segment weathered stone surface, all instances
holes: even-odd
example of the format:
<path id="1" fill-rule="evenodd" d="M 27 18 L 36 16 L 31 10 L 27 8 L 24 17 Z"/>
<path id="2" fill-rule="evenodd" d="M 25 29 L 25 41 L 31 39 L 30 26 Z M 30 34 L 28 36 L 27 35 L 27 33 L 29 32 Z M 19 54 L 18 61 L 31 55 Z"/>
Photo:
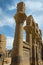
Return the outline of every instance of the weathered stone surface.
<path id="1" fill-rule="evenodd" d="M 3 65 L 3 58 L 5 54 L 6 46 L 6 37 L 4 35 L 0 34 L 0 65 Z"/>
<path id="2" fill-rule="evenodd" d="M 25 5 L 21 2 L 22 3 L 18 3 L 17 8 L 18 8 L 19 8 L 20 5 L 20 8 L 21 9 L 17 9 L 17 12 L 14 17 L 16 22 L 16 28 L 15 33 L 15 37 L 13 45 L 12 54 L 12 60 L 11 65 L 15 65 L 13 64 L 18 65 L 22 65 L 23 63 L 22 59 L 23 57 L 23 24 L 26 19 L 26 15 L 25 12 L 22 11 L 21 6 L 25 7 L 23 6 Z"/>
<path id="3" fill-rule="evenodd" d="M 5 53 L 6 45 L 6 37 L 4 35 L 0 34 L 0 52 Z"/>
<path id="4" fill-rule="evenodd" d="M 30 45 L 31 46 L 30 50 L 31 48 L 30 52 L 31 50 L 30 54 L 31 56 L 30 55 L 31 60 L 30 61 L 30 65 L 32 64 L 33 65 L 42 65 L 41 53 L 42 45 L 42 34 L 40 29 L 39 28 L 37 22 L 36 24 L 31 14 L 30 17 L 29 15 L 26 19 L 26 26 L 24 28 L 26 32 L 26 43 L 27 41 Z M 40 47 L 40 48 L 39 49 L 39 47 Z M 40 61 L 40 62 L 39 63 L 39 61 Z"/>
<path id="5" fill-rule="evenodd" d="M 11 64 L 11 65 L 43 65 L 43 63 L 42 63 L 42 33 L 41 33 L 41 30 L 39 29 L 38 24 L 36 23 L 35 22 L 33 16 L 31 15 L 27 17 L 25 13 L 25 4 L 23 2 L 21 2 L 17 4 L 17 11 L 16 14 L 14 15 L 14 18 L 16 23 L 16 29 L 15 29 L 15 37 L 14 37 L 13 48 L 12 48 L 12 52 L 11 51 L 8 51 L 5 48 L 6 47 L 6 37 L 4 35 L 0 34 L 0 65 L 3 65 L 4 64 L 4 65 L 10 65 Z M 24 28 L 26 32 L 26 42 L 23 41 L 23 24 L 26 19 L 26 26 Z M 7 52 L 5 53 L 5 52 Z M 6 50 L 6 51 L 5 50 Z M 5 54 L 5 55 L 4 55 Z"/>
<path id="6" fill-rule="evenodd" d="M 2 65 L 2 60 L 0 58 L 0 65 Z"/>
<path id="7" fill-rule="evenodd" d="M 2 40 L 2 42 L 6 41 L 6 37 L 4 35 L 0 34 L 0 43 Z"/>
<path id="8" fill-rule="evenodd" d="M 22 2 L 21 2 L 17 4 L 17 12 L 23 12 L 24 14 L 25 10 L 25 4 Z"/>
<path id="9" fill-rule="evenodd" d="M 26 14 L 25 14 L 25 4 L 23 2 L 21 2 L 17 4 L 17 12 L 14 17 L 16 22 L 16 29 L 15 29 L 15 38 L 14 38 L 13 49 L 12 49 L 12 61 L 11 61 L 11 65 L 43 65 L 41 64 L 42 63 L 42 60 L 41 60 L 41 49 L 42 49 L 42 34 L 41 34 L 41 30 L 40 31 L 37 23 L 36 24 L 32 15 L 28 16 L 28 17 L 26 16 Z M 23 42 L 23 24 L 26 19 L 26 26 L 24 28 L 26 32 L 26 42 Z M 39 48 L 41 48 L 39 49 Z M 39 62 L 39 61 L 41 61 Z M 26 17 L 27 17 L 27 18 Z"/>

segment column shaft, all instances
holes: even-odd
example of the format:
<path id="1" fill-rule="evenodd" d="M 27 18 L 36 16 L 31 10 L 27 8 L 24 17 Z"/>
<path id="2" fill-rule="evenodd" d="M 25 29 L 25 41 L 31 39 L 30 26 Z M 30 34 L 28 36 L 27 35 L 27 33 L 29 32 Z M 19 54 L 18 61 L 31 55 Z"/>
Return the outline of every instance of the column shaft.
<path id="1" fill-rule="evenodd" d="M 13 45 L 12 58 L 12 65 L 15 65 L 13 64 L 18 65 L 19 62 L 19 65 L 21 61 L 22 62 L 23 49 L 23 23 L 16 23 L 16 26 L 15 37 Z M 22 63 L 21 62 L 21 64 L 22 64 Z"/>
<path id="2" fill-rule="evenodd" d="M 25 4 L 22 2 L 21 2 L 17 4 L 17 12 L 14 17 L 16 22 L 15 37 L 14 38 L 12 53 L 12 58 L 11 65 L 23 65 L 22 59 L 23 57 L 23 24 L 26 18 L 25 9 L 24 11 Z"/>
<path id="3" fill-rule="evenodd" d="M 31 47 L 30 52 L 30 57 L 31 55 L 30 59 L 30 63 L 32 64 L 32 34 L 28 32 L 26 32 L 26 43 L 27 41 L 29 45 L 30 44 Z"/>
<path id="4" fill-rule="evenodd" d="M 14 50 L 16 50 L 15 55 L 16 55 L 20 52 L 21 46 L 19 45 L 22 45 L 23 41 L 23 22 L 22 24 L 18 23 L 16 23 L 15 37 L 14 41 L 15 45 L 14 43 L 13 46 Z"/>

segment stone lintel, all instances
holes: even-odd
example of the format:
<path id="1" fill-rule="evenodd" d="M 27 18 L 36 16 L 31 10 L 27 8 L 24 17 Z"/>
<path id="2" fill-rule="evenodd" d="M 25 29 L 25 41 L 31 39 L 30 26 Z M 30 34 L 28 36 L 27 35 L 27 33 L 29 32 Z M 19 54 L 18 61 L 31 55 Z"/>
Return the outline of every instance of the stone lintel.
<path id="1" fill-rule="evenodd" d="M 28 48 L 29 50 L 30 48 L 30 46 L 29 45 L 23 44 L 23 46 Z"/>
<path id="2" fill-rule="evenodd" d="M 19 13 L 15 14 L 14 19 L 15 17 L 16 22 L 22 23 L 26 20 L 26 16 L 27 17 L 25 13 L 21 12 L 17 12 Z"/>
<path id="3" fill-rule="evenodd" d="M 23 41 L 24 44 L 28 46 L 30 46 L 30 43 Z"/>

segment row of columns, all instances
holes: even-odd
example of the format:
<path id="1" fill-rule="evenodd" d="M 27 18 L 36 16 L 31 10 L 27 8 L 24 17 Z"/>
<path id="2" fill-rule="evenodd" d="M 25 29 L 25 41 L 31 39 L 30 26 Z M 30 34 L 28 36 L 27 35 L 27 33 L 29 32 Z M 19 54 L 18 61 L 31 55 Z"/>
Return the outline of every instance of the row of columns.
<path id="1" fill-rule="evenodd" d="M 31 46 L 31 50 L 30 54 L 31 52 L 31 58 L 30 56 L 31 61 L 31 65 L 42 65 L 41 54 L 42 43 L 42 39 L 41 30 L 39 30 L 38 25 L 39 24 L 35 23 L 33 18 L 31 14 L 30 16 L 26 18 L 26 23 L 27 23 L 25 27 L 24 28 L 26 32 L 26 43 L 27 41 L 30 45 Z M 40 45 L 40 50 L 39 48 Z M 40 35 L 39 33 L 40 31 Z M 39 62 L 40 60 L 40 64 Z M 37 41 L 37 39 L 38 39 L 38 40 Z M 40 52 L 39 53 L 39 51 L 40 51 Z M 40 57 L 40 58 L 39 59 L 39 57 Z"/>
<path id="2" fill-rule="evenodd" d="M 11 65 L 23 65 L 22 61 L 23 55 L 23 24 L 26 19 L 26 26 L 24 28 L 26 32 L 26 43 L 27 41 L 29 45 L 30 44 L 31 47 L 30 52 L 31 56 L 30 57 L 30 63 L 32 63 L 28 65 L 38 65 L 37 62 L 37 57 L 36 57 L 38 53 L 36 50 L 37 49 L 36 46 L 37 48 L 36 39 L 38 34 L 36 34 L 36 29 L 33 17 L 32 16 L 31 14 L 29 17 L 26 16 L 25 11 L 25 4 L 22 2 L 21 2 L 17 4 L 17 12 L 14 17 L 16 22 L 15 36 L 13 44 L 12 54 L 12 58 Z"/>

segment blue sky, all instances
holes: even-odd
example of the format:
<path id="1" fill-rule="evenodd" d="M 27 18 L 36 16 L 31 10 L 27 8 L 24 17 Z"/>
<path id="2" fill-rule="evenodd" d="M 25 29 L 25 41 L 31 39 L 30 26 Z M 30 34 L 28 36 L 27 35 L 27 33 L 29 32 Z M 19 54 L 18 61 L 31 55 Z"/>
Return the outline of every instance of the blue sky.
<path id="1" fill-rule="evenodd" d="M 39 27 L 42 31 L 42 39 L 43 37 L 43 0 L 0 0 L 0 34 L 4 34 L 6 37 L 6 48 L 11 49 L 12 48 L 14 36 L 15 32 L 15 28 L 16 24 L 14 19 L 13 16 L 15 15 L 16 11 L 16 9 L 17 3 L 23 1 L 25 4 L 26 8 L 26 12 L 27 16 L 32 15 L 33 15 L 35 22 L 37 22 L 39 25 Z M 23 40 L 25 40 L 26 35 L 24 31 L 24 35 Z M 25 23 L 24 24 L 25 26 Z"/>

